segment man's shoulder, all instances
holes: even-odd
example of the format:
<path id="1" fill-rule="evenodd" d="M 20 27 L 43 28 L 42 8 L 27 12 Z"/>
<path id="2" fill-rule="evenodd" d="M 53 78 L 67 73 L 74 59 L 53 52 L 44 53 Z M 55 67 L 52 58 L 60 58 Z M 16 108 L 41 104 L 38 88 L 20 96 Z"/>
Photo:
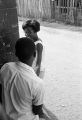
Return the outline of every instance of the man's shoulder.
<path id="1" fill-rule="evenodd" d="M 15 62 L 9 62 L 7 63 L 6 63 L 1 67 L 1 71 L 5 69 L 8 69 L 13 67 L 14 65 L 15 67 Z"/>
<path id="2" fill-rule="evenodd" d="M 44 84 L 43 80 L 36 75 L 36 77 L 32 80 L 34 81 L 34 85 L 37 87 L 41 87 L 45 85 Z"/>

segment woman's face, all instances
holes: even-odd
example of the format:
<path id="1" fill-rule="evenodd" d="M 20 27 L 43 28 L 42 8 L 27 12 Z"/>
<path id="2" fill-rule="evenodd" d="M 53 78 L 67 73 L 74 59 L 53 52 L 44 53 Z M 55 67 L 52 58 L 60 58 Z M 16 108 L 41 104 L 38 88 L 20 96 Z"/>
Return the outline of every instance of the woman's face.
<path id="1" fill-rule="evenodd" d="M 29 38 L 35 39 L 37 37 L 37 33 L 35 33 L 33 29 L 31 27 L 27 27 L 29 28 L 24 29 L 25 35 L 27 37 L 31 37 Z"/>

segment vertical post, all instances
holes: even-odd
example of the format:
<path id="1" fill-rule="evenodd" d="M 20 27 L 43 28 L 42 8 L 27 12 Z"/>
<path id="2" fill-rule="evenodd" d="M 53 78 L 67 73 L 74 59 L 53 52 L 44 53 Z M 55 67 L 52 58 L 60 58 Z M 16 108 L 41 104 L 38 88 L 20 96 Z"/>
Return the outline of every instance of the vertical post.
<path id="1" fill-rule="evenodd" d="M 78 26 L 77 25 L 77 1 L 75 1 L 75 5 L 73 14 L 74 18 L 74 25 Z"/>
<path id="2" fill-rule="evenodd" d="M 16 1 L 14 0 L 0 0 L 0 66 L 4 64 L 5 62 L 14 61 L 15 57 L 14 59 L 14 46 L 15 42 L 18 38 L 19 37 L 18 26 L 18 19 L 17 14 Z"/>
<path id="3" fill-rule="evenodd" d="M 59 9 L 58 7 L 59 11 L 58 9 L 58 17 L 59 15 L 58 19 L 60 20 L 61 16 L 60 18 L 61 14 L 61 7 L 63 2 L 64 1 L 60 0 L 58 2 Z"/>
<path id="4" fill-rule="evenodd" d="M 54 19 L 55 17 L 55 0 L 50 0 L 51 8 L 51 18 Z"/>
<path id="5" fill-rule="evenodd" d="M 2 65 L 7 62 L 14 61 L 16 60 L 14 53 L 14 47 L 15 43 L 19 36 L 18 27 L 18 19 L 17 14 L 16 1 L 14 0 L 0 0 L 0 69 Z M 0 87 L 0 103 L 1 101 L 1 85 Z"/>

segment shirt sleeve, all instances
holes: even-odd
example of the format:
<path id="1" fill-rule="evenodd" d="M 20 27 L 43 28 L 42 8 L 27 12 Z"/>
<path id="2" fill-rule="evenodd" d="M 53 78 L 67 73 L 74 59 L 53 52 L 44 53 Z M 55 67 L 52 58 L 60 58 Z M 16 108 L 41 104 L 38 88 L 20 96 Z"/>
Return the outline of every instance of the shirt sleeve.
<path id="1" fill-rule="evenodd" d="M 35 91 L 34 95 L 33 104 L 34 105 L 39 106 L 37 105 L 42 105 L 43 103 L 45 90 L 44 89 L 44 84 L 42 83 L 40 84 L 39 84 Z"/>

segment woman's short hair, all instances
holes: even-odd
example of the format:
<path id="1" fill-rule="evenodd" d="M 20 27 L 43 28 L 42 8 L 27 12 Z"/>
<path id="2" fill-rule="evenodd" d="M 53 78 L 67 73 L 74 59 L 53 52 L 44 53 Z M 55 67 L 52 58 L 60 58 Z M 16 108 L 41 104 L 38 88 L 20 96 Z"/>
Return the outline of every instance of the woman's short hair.
<path id="1" fill-rule="evenodd" d="M 36 20 L 26 20 L 28 21 L 24 22 L 22 26 L 23 30 L 29 27 L 31 27 L 34 31 L 35 32 L 39 32 L 40 30 L 40 23 Z"/>
<path id="2" fill-rule="evenodd" d="M 21 37 L 23 38 L 19 38 L 16 42 L 15 47 L 15 54 L 18 58 L 20 61 L 29 60 L 32 55 L 34 54 L 35 50 L 35 45 L 33 41 L 29 38 L 25 37 Z"/>

